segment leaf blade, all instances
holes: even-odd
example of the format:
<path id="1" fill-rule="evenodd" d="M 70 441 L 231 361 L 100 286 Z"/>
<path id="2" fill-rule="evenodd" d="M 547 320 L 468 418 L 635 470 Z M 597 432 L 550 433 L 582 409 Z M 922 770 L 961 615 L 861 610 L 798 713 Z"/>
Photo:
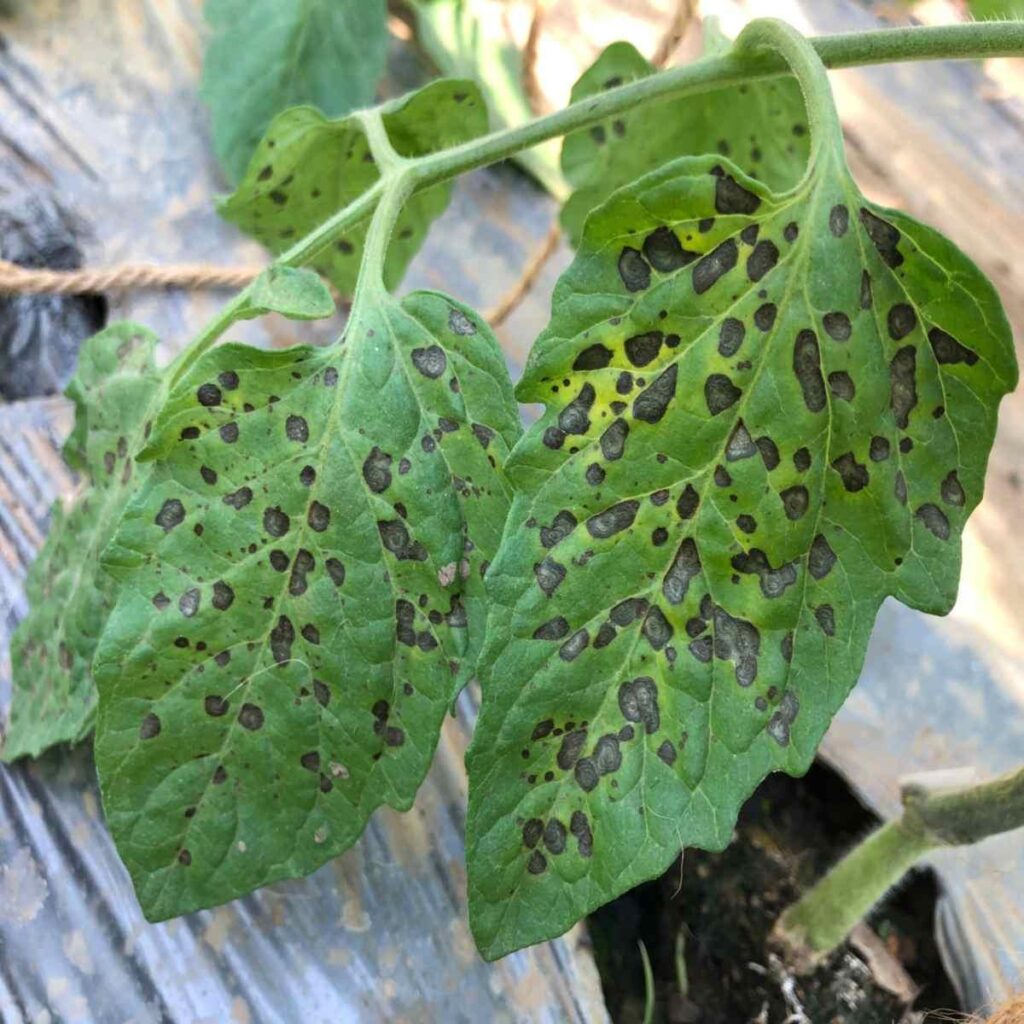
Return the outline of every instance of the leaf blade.
<path id="1" fill-rule="evenodd" d="M 780 191 L 795 184 L 805 167 L 809 153 L 806 112 L 799 86 L 792 78 L 715 89 L 706 93 L 638 108 L 626 114 L 564 137 L 561 160 L 563 174 L 574 190 L 561 211 L 561 222 L 573 244 L 578 243 L 586 216 L 617 188 L 632 181 L 649 170 L 682 156 L 718 153 L 740 163 L 748 173 Z M 616 42 L 606 48 L 573 86 L 571 102 L 580 102 L 607 89 L 652 75 L 656 69 L 630 43 Z M 716 52 L 724 47 L 717 36 L 705 43 L 706 52 Z"/>
<path id="2" fill-rule="evenodd" d="M 220 214 L 277 254 L 373 187 L 380 177 L 358 115 L 332 120 L 311 107 L 294 107 L 279 114 L 268 128 L 235 192 L 218 203 Z M 482 135 L 487 127 L 486 107 L 475 82 L 443 78 L 380 108 L 388 138 L 400 156 L 417 156 Z M 383 272 L 389 288 L 396 285 L 423 241 L 429 226 L 447 207 L 451 186 L 446 182 L 415 194 L 405 205 L 394 233 Z M 370 215 L 312 261 L 312 265 L 346 295 L 353 294 Z"/>
<path id="3" fill-rule="evenodd" d="M 553 935 L 628 887 L 664 871 L 684 845 L 718 849 L 727 843 L 740 803 L 771 769 L 801 773 L 857 676 L 877 609 L 887 594 L 925 611 L 948 611 L 956 594 L 960 529 L 979 498 L 999 400 L 1017 380 L 1010 332 L 993 288 L 952 244 L 907 217 L 868 205 L 830 149 L 797 190 L 777 196 L 723 160 L 686 157 L 619 190 L 589 217 L 576 260 L 556 286 L 551 323 L 536 344 L 516 394 L 549 407 L 516 448 L 506 469 L 518 492 L 488 582 L 492 610 L 482 666 L 483 706 L 469 755 L 470 809 L 467 825 L 471 923 L 483 956 L 493 958 Z"/>
<path id="4" fill-rule="evenodd" d="M 298 348 L 269 353 L 230 344 L 212 350 L 183 378 L 162 413 L 150 446 L 152 478 L 127 511 L 105 558 L 121 592 L 96 658 L 101 700 L 97 731 L 97 761 L 108 821 L 147 918 L 160 919 L 228 900 L 276 879 L 307 874 L 354 842 L 377 805 L 407 809 L 430 762 L 444 715 L 480 644 L 481 563 L 491 554 L 492 519 L 503 519 L 509 497 L 497 462 L 517 433 L 510 385 L 495 340 L 476 315 L 440 294 L 423 292 L 354 310 L 343 343 L 324 350 Z"/>
<path id="5" fill-rule="evenodd" d="M 99 568 L 99 556 L 113 532 L 117 517 L 133 486 L 147 471 L 132 459 L 142 441 L 146 420 L 156 412 L 162 389 L 153 358 L 156 337 L 150 332 L 131 323 L 118 323 L 87 339 L 81 350 L 78 369 L 66 392 L 76 405 L 76 422 L 65 448 L 71 460 L 88 478 L 84 488 L 66 507 L 56 502 L 48 536 L 29 572 L 25 587 L 31 609 L 11 639 L 13 686 L 11 716 L 3 748 L 3 760 L 37 756 L 55 744 L 82 741 L 92 729 L 96 694 L 90 665 L 97 638 L 113 603 L 113 584 Z"/>
<path id="6" fill-rule="evenodd" d="M 284 0 L 211 0 L 204 12 L 213 33 L 204 62 L 201 94 L 212 112 L 214 147 L 230 181 L 238 181 L 271 120 L 286 108 L 301 104 L 313 105 L 334 117 L 372 102 L 385 63 L 387 46 L 386 6 L 378 0 Z"/>

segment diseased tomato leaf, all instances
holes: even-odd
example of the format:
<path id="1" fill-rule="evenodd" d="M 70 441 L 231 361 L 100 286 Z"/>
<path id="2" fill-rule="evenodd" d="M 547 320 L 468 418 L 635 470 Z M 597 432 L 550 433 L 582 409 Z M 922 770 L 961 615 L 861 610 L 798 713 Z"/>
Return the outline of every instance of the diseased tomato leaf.
<path id="1" fill-rule="evenodd" d="M 23 756 L 36 756 L 57 743 L 82 741 L 92 729 L 96 699 L 91 667 L 96 642 L 113 603 L 113 583 L 99 567 L 99 557 L 110 538 L 127 497 L 149 470 L 132 459 L 141 445 L 148 420 L 157 410 L 163 391 L 153 360 L 154 335 L 133 323 L 117 323 L 90 338 L 81 347 L 78 368 L 65 393 L 76 403 L 75 425 L 65 448 L 66 459 L 84 474 L 82 488 L 68 506 L 55 502 L 48 536 L 31 569 L 24 585 L 31 609 L 10 640 L 13 681 L 12 704 L 2 755 L 7 762 Z"/>
<path id="2" fill-rule="evenodd" d="M 276 117 L 262 140 L 236 192 L 222 201 L 219 208 L 224 217 L 277 253 L 283 251 L 368 190 L 380 177 L 358 114 L 333 121 L 311 107 L 295 107 Z M 472 81 L 445 78 L 380 107 L 389 142 L 400 156 L 413 157 L 462 143 L 487 131 L 487 110 L 478 88 Z M 417 193 L 407 201 L 395 229 L 385 265 L 385 280 L 389 288 L 398 284 L 408 264 L 421 245 L 431 223 L 445 210 L 450 194 L 450 183 L 441 183 Z M 315 259 L 313 265 L 347 295 L 354 291 L 370 214 Z"/>
<path id="3" fill-rule="evenodd" d="M 272 119 L 287 108 L 305 103 L 317 107 L 329 116 L 339 116 L 372 102 L 386 61 L 388 39 L 385 0 L 208 0 L 203 10 L 213 33 L 205 57 L 201 92 L 212 113 L 214 148 L 230 181 L 237 182 Z"/>
<path id="4" fill-rule="evenodd" d="M 614 193 L 587 221 L 578 255 L 555 289 L 551 322 L 534 347 L 517 396 L 548 407 L 511 455 L 507 471 L 517 493 L 503 540 L 487 577 L 492 606 L 482 667 L 483 705 L 468 758 L 470 789 L 467 848 L 471 923 L 483 956 L 491 958 L 552 936 L 631 886 L 663 872 L 685 845 L 718 850 L 728 843 L 740 804 L 769 771 L 805 772 L 832 717 L 857 679 L 876 612 L 887 595 L 934 614 L 948 611 L 956 597 L 963 523 L 979 500 L 1000 397 L 1015 386 L 1016 368 L 1010 331 L 995 291 L 975 266 L 945 238 L 901 213 L 876 207 L 861 196 L 844 165 L 837 130 L 796 190 L 777 195 L 720 157 L 683 158 Z"/>
<path id="5" fill-rule="evenodd" d="M 100 696 L 96 752 L 107 819 L 146 916 L 153 921 L 226 901 L 274 880 L 306 874 L 354 843 L 377 805 L 408 809 L 428 767 L 447 707 L 472 670 L 484 627 L 482 574 L 498 543 L 509 501 L 500 463 L 520 432 L 510 383 L 496 340 L 476 314 L 438 293 L 416 292 L 398 302 L 385 297 L 355 306 L 342 343 L 323 349 L 303 347 L 267 352 L 229 343 L 206 354 L 183 378 L 162 411 L 146 453 L 152 474 L 127 510 L 103 561 L 121 587 L 96 659 Z"/>
<path id="6" fill-rule="evenodd" d="M 681 156 L 715 153 L 729 157 L 747 173 L 779 192 L 796 184 L 805 168 L 809 153 L 806 109 L 799 87 L 794 78 L 781 78 L 727 87 L 664 102 L 640 106 L 626 114 L 566 136 L 562 151 L 562 171 L 574 190 L 562 209 L 561 222 L 573 244 L 578 244 L 587 214 L 619 187 L 635 180 L 639 176 Z M 618 42 L 608 46 L 575 85 L 570 98 L 574 104 L 607 89 L 654 74 L 655 69 L 630 43 Z M 707 48 L 715 52 L 722 47 L 716 36 Z"/>
<path id="7" fill-rule="evenodd" d="M 524 124 L 534 116 L 523 86 L 523 54 L 509 38 L 499 5 L 481 0 L 413 0 L 411 5 L 416 17 L 417 39 L 443 75 L 472 78 L 479 82 L 487 99 L 493 130 Z M 516 153 L 513 158 L 553 196 L 564 199 L 567 185 L 559 169 L 559 146 L 555 139 Z"/>

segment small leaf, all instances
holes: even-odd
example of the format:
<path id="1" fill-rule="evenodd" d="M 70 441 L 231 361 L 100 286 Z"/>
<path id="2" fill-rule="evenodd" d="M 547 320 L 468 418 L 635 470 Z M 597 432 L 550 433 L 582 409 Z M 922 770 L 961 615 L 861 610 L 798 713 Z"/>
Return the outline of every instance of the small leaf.
<path id="1" fill-rule="evenodd" d="M 475 0 L 413 0 L 418 40 L 443 75 L 471 78 L 480 83 L 486 97 L 493 129 L 518 126 L 532 119 L 534 115 L 523 86 L 524 71 L 522 53 L 510 39 L 501 18 L 496 16 L 494 6 Z M 566 193 L 566 183 L 560 171 L 557 140 L 549 141 L 519 152 L 513 158 L 553 196 L 563 198 Z"/>
<path id="2" fill-rule="evenodd" d="M 268 313 L 277 313 L 296 320 L 311 320 L 331 317 L 335 311 L 335 304 L 327 287 L 316 273 L 307 269 L 282 266 L 271 266 L 261 273 L 253 282 L 248 292 L 246 308 L 239 314 L 239 319 L 252 319 Z"/>
<path id="3" fill-rule="evenodd" d="M 457 689 L 472 672 L 484 625 L 482 574 L 497 545 L 510 499 L 500 466 L 519 432 L 511 386 L 496 340 L 477 314 L 434 292 L 355 307 L 342 343 L 325 349 L 303 347 L 268 352 L 233 344 L 216 347 L 194 366 L 168 400 L 151 439 L 152 475 L 126 512 L 104 562 L 120 584 L 119 598 L 96 656 L 101 705 L 97 730 L 97 759 L 108 822 L 148 919 L 157 920 L 228 900 L 276 879 L 304 875 L 354 843 L 377 805 L 408 809 L 430 762 L 443 718 Z"/>
<path id="4" fill-rule="evenodd" d="M 379 178 L 360 119 L 355 116 L 333 121 L 309 107 L 297 107 L 278 115 L 263 139 L 238 190 L 220 204 L 220 213 L 275 252 L 281 252 L 369 189 Z M 487 109 L 476 85 L 466 80 L 438 80 L 411 94 L 382 106 L 384 126 L 394 149 L 402 156 L 415 156 L 464 142 L 486 131 Z M 445 210 L 450 194 L 450 184 L 444 183 L 415 194 L 405 205 L 394 232 L 385 267 L 385 281 L 390 288 L 398 284 L 412 256 L 419 250 L 430 224 Z M 312 262 L 346 296 L 353 293 L 369 221 L 367 216 Z"/>
<path id="5" fill-rule="evenodd" d="M 747 173 L 780 192 L 796 184 L 808 161 L 807 113 L 798 84 L 792 77 L 765 81 L 754 81 L 654 104 L 642 105 L 626 114 L 566 136 L 562 151 L 562 170 L 574 191 L 562 209 L 561 221 L 573 244 L 578 244 L 587 214 L 619 187 L 680 156 L 716 153 L 729 157 Z M 570 96 L 573 103 L 654 73 L 655 69 L 630 43 L 620 42 L 609 45 L 575 85 Z M 706 50 L 715 54 L 723 48 L 718 35 L 706 42 Z"/>
<path id="6" fill-rule="evenodd" d="M 99 569 L 99 556 L 111 536 L 129 494 L 149 469 L 136 464 L 133 456 L 142 443 L 146 424 L 160 402 L 161 386 L 153 361 L 154 335 L 137 325 L 119 322 L 87 340 L 81 349 L 78 369 L 66 392 L 76 405 L 75 426 L 64 451 L 89 478 L 68 508 L 55 503 L 49 534 L 25 581 L 30 610 L 12 637 L 13 697 L 3 756 L 8 761 L 24 756 L 37 756 L 56 743 L 81 741 L 92 729 L 95 701 L 91 664 L 96 642 L 113 602 L 113 582 Z"/>
<path id="7" fill-rule="evenodd" d="M 721 849 L 730 839 L 739 806 L 769 771 L 805 772 L 833 715 L 857 679 L 876 612 L 887 595 L 934 614 L 948 612 L 957 591 L 962 527 L 980 497 L 1000 399 L 1017 380 L 1011 332 L 995 292 L 977 268 L 945 238 L 903 214 L 873 206 L 860 194 L 844 166 L 838 126 L 796 190 L 777 195 L 722 158 L 683 158 L 614 193 L 588 220 L 576 259 L 555 288 L 552 320 L 532 352 L 517 396 L 548 407 L 510 456 L 507 472 L 517 491 L 501 546 L 489 570 L 489 635 L 481 666 L 483 705 L 467 761 L 471 780 L 467 844 L 471 922 L 479 947 L 488 959 L 558 934 L 602 903 L 666 869 L 684 846 Z"/>
<path id="8" fill-rule="evenodd" d="M 288 107 L 309 103 L 330 116 L 339 116 L 372 102 L 387 54 L 386 4 L 381 0 L 208 0 L 204 11 L 213 34 L 205 56 L 201 93 L 211 110 L 215 150 L 230 181 L 238 181 L 271 120 Z"/>

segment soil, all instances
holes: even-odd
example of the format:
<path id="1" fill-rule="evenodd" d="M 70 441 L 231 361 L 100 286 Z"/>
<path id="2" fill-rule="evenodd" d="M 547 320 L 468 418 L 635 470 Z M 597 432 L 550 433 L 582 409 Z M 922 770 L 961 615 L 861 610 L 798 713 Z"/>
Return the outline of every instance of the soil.
<path id="1" fill-rule="evenodd" d="M 911 1005 L 879 984 L 864 955 L 847 942 L 811 974 L 798 977 L 766 942 L 778 915 L 878 821 L 835 772 L 818 762 L 801 780 L 778 774 L 768 777 L 743 807 L 733 843 L 721 854 L 691 850 L 664 875 L 627 893 L 590 917 L 589 926 L 610 1015 L 615 1024 L 639 1024 L 644 1018 L 645 988 L 639 942 L 645 945 L 654 972 L 654 1024 L 901 1024 L 929 1019 L 929 1011 L 959 1011 L 959 1001 L 940 963 L 933 927 L 937 887 L 931 871 L 916 871 L 875 909 L 867 922 L 890 955 L 903 967 L 919 991 Z"/>

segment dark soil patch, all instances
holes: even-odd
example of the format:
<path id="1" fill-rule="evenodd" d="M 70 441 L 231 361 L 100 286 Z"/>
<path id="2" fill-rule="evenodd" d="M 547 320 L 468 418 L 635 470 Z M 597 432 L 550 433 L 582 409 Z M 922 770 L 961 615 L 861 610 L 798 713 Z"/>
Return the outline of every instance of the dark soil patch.
<path id="1" fill-rule="evenodd" d="M 692 850 L 660 879 L 635 888 L 588 919 L 609 1011 L 616 1024 L 642 1022 L 646 991 L 638 945 L 642 940 L 651 958 L 655 984 L 655 1022 L 661 1024 L 781 1024 L 786 1021 L 816 1024 L 899 1024 L 908 1009 L 903 1001 L 878 985 L 861 954 L 846 944 L 813 973 L 797 978 L 768 946 L 767 938 L 779 914 L 878 821 L 854 796 L 840 775 L 817 763 L 802 780 L 778 774 L 768 777 L 743 807 L 733 843 L 721 854 Z M 917 871 L 873 912 L 868 922 L 921 990 L 912 1007 L 918 1011 L 959 1009 L 959 1002 L 942 967 L 932 931 L 937 887 L 930 871 Z M 686 992 L 680 987 L 678 961 L 685 962 Z"/>

